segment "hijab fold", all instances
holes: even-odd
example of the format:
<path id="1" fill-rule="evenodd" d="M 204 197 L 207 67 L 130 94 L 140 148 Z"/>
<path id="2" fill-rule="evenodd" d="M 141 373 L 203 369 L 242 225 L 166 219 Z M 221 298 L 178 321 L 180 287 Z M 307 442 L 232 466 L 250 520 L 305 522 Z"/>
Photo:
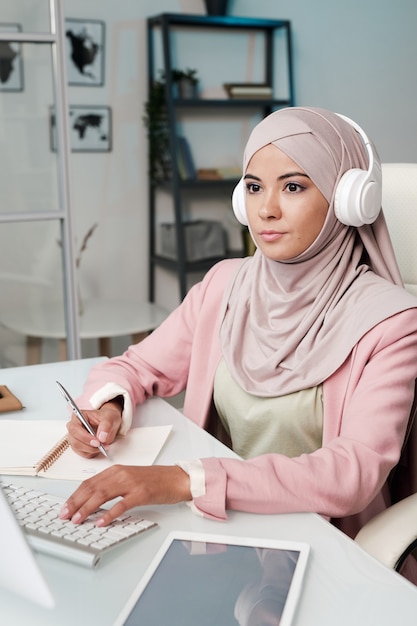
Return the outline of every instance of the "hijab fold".
<path id="1" fill-rule="evenodd" d="M 329 208 L 323 228 L 311 246 L 297 257 L 284 261 L 274 261 L 266 257 L 258 250 L 242 262 L 229 285 L 224 302 L 224 316 L 221 328 L 222 352 L 232 376 L 248 393 L 263 397 L 284 395 L 320 384 L 341 366 L 357 342 L 379 322 L 401 311 L 417 306 L 417 299 L 404 289 L 382 210 L 374 223 L 357 228 L 343 225 L 335 216 L 333 206 L 335 189 L 342 175 L 349 169 L 357 167 L 367 170 L 367 152 L 359 135 L 350 124 L 335 114 L 323 109 L 294 107 L 274 112 L 259 123 L 251 133 L 244 153 L 243 168 L 244 173 L 254 153 L 271 143 L 281 150 L 305 172 L 329 202 Z"/>

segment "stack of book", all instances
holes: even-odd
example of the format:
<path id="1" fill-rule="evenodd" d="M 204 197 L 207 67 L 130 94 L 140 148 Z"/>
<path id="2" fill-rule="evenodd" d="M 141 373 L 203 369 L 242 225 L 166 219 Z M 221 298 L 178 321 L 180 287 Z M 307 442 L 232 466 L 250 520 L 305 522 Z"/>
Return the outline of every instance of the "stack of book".
<path id="1" fill-rule="evenodd" d="M 237 98 L 246 99 L 250 98 L 259 99 L 271 99 L 273 94 L 271 86 L 265 83 L 224 83 L 223 86 L 227 94 L 231 98 Z"/>
<path id="2" fill-rule="evenodd" d="M 199 168 L 197 171 L 197 180 L 233 180 L 239 178 L 241 175 L 241 169 L 237 167 L 229 166 L 231 167 L 207 168 Z"/>

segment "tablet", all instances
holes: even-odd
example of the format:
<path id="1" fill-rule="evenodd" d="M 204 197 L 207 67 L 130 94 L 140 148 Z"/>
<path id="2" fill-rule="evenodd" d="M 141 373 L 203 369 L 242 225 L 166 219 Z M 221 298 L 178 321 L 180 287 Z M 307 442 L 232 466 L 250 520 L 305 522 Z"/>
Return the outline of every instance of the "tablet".
<path id="1" fill-rule="evenodd" d="M 215 624 L 225 626 L 259 626 L 265 624 L 290 625 L 300 596 L 309 553 L 309 544 L 284 541 L 186 532 L 173 532 L 167 537 L 116 621 L 114 626 L 197 626 L 211 626 Z"/>

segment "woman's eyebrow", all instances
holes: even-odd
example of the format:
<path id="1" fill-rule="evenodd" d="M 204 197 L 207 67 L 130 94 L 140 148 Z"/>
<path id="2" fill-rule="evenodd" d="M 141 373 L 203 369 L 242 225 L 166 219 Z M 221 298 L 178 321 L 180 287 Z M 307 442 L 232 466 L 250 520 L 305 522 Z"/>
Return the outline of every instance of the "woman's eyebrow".
<path id="1" fill-rule="evenodd" d="M 296 176 L 299 177 L 304 177 L 309 179 L 310 177 L 305 173 L 296 171 L 294 172 L 290 172 L 282 175 L 278 177 L 278 180 L 282 180 Z"/>
<path id="2" fill-rule="evenodd" d="M 304 177 L 310 179 L 310 178 L 306 173 L 295 171 L 296 172 L 291 172 L 283 174 L 284 175 L 279 176 L 277 180 L 283 180 L 296 176 L 300 177 L 298 176 Z M 258 177 L 249 173 L 246 173 L 244 177 L 245 181 L 248 178 L 259 181 L 262 180 Z"/>

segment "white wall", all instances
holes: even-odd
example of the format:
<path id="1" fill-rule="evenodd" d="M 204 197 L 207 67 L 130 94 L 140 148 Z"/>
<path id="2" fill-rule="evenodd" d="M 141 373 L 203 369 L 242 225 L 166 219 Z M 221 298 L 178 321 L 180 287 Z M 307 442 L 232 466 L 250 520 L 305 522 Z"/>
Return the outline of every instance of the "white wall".
<path id="1" fill-rule="evenodd" d="M 292 23 L 294 42 L 295 97 L 297 105 L 321 106 L 344 113 L 362 125 L 374 140 L 383 161 L 417 161 L 417 85 L 415 69 L 417 57 L 417 3 L 413 0 L 351 0 L 347 2 L 336 2 L 332 0 L 293 0 L 287 3 L 278 3 L 262 0 L 255 3 L 250 0 L 235 0 L 231 6 L 235 14 L 289 19 Z"/>
<path id="2" fill-rule="evenodd" d="M 134 291 L 146 299 L 148 286 L 147 143 L 142 118 L 147 86 L 146 65 L 146 17 L 163 12 L 205 13 L 203 0 L 63 0 L 66 17 L 104 20 L 106 27 L 105 84 L 101 87 L 69 87 L 70 104 L 111 106 L 113 115 L 113 149 L 111 153 L 89 154 L 74 153 L 71 160 L 72 192 L 77 238 L 79 242 L 94 222 L 100 224 L 90 241 L 81 266 L 81 288 L 94 293 L 107 293 L 117 298 Z M 342 112 L 359 122 L 374 140 L 383 161 L 417 161 L 417 83 L 415 79 L 417 4 L 414 0 L 351 0 L 348 4 L 329 0 L 293 0 L 287 4 L 268 0 L 229 0 L 229 15 L 288 19 L 292 21 L 296 105 L 322 106 Z M 249 72 L 253 59 L 241 55 L 230 40 L 230 54 L 216 55 L 216 48 L 203 50 L 204 87 L 208 90 L 218 84 L 222 73 L 232 77 L 236 75 L 236 54 Z M 243 145 L 252 124 L 242 123 L 236 139 L 232 125 L 221 125 L 223 158 L 240 164 L 241 149 L 231 150 L 234 141 Z M 160 287 L 157 292 L 160 303 L 172 308 L 179 302 L 177 284 L 170 275 L 160 272 Z M 182 64 L 200 69 L 198 57 L 202 47 L 195 37 Z M 201 160 L 210 158 L 201 142 L 197 166 L 209 166 Z M 5 21 L 1 6 L 9 3 L 0 0 L 0 22 Z"/>

